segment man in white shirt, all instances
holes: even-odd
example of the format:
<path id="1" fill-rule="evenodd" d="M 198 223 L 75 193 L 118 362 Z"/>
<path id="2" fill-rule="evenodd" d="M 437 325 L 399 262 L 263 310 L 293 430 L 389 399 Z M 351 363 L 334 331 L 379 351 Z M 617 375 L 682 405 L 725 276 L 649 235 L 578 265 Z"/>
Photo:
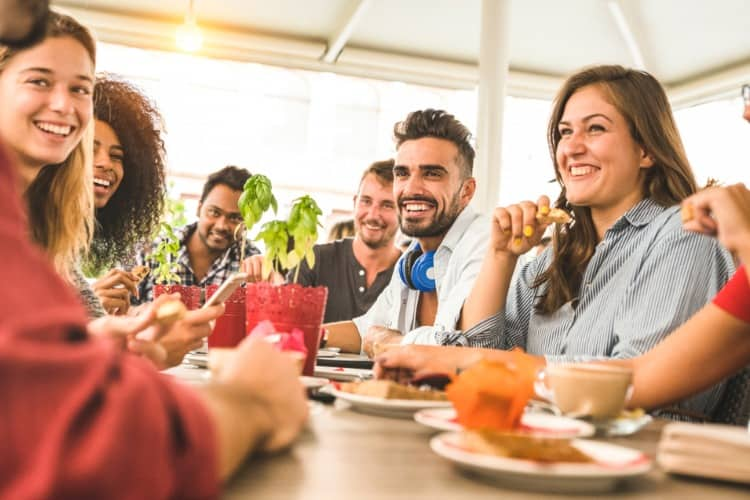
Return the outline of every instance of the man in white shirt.
<path id="1" fill-rule="evenodd" d="M 397 264 L 389 284 L 367 313 L 353 320 L 327 324 L 328 344 L 349 352 L 365 352 L 371 355 L 373 344 L 404 343 L 440 343 L 439 331 L 462 329 L 461 310 L 478 274 L 489 237 L 489 222 L 467 207 L 475 192 L 476 182 L 472 175 L 474 150 L 470 143 L 471 134 L 465 126 L 445 111 L 427 109 L 410 113 L 405 120 L 394 125 L 397 154 L 394 169 L 394 196 L 396 200 L 401 231 L 415 240 Z"/>

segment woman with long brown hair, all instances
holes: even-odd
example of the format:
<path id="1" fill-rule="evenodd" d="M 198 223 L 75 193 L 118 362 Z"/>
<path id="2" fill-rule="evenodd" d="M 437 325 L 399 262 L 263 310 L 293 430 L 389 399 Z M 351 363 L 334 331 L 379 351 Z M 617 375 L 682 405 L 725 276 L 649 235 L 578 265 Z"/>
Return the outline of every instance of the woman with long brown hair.
<path id="1" fill-rule="evenodd" d="M 561 193 L 554 206 L 572 214 L 572 221 L 554 226 L 552 246 L 532 262 L 520 268 L 512 281 L 518 257 L 537 245 L 548 225 L 536 217 L 548 213 L 551 201 L 544 195 L 535 203 L 528 201 L 494 210 L 490 245 L 477 282 L 463 309 L 464 324 L 476 326 L 461 335 L 449 335 L 446 342 L 508 349 L 517 346 L 552 361 L 586 361 L 610 358 L 630 358 L 646 352 L 708 302 L 735 271 L 731 257 L 716 241 L 683 231 L 678 204 L 697 190 L 663 87 L 650 74 L 617 66 L 595 66 L 575 74 L 566 81 L 554 102 L 548 129 L 548 143 Z M 691 409 L 704 414 L 711 412 L 723 388 L 716 388 L 693 401 Z"/>

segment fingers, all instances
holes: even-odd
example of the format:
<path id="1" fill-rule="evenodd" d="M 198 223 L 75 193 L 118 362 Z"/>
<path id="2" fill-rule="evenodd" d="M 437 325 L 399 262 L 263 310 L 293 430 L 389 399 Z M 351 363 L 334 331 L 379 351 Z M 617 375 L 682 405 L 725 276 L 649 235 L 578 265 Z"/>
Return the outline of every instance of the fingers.
<path id="1" fill-rule="evenodd" d="M 159 343 L 138 339 L 130 339 L 127 345 L 129 351 L 136 354 L 148 358 L 159 369 L 165 368 L 167 357 L 166 350 Z"/>
<path id="2" fill-rule="evenodd" d="M 198 309 L 189 311 L 184 315 L 183 321 L 191 325 L 195 325 L 203 323 L 207 323 L 220 317 L 224 313 L 225 307 L 223 303 Z"/>
<path id="3" fill-rule="evenodd" d="M 258 282 L 263 281 L 263 255 L 254 255 L 243 260 L 241 264 L 241 270 L 248 274 L 247 282 Z"/>
<path id="4" fill-rule="evenodd" d="M 130 294 L 125 288 L 117 288 L 115 289 L 104 289 L 94 290 L 97 296 L 102 304 L 103 308 L 110 314 L 125 314 L 130 306 Z"/>
<path id="5" fill-rule="evenodd" d="M 120 269 L 112 269 L 102 278 L 96 281 L 92 286 L 96 291 L 101 290 L 107 290 L 116 289 L 116 287 L 123 287 L 129 293 L 137 297 L 138 295 L 136 284 L 138 280 L 134 274 Z"/>

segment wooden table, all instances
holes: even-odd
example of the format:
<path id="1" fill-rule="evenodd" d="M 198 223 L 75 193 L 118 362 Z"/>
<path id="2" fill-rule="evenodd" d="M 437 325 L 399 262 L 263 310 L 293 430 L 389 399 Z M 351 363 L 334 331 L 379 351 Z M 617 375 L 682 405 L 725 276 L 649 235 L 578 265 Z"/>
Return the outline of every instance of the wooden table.
<path id="1" fill-rule="evenodd" d="M 357 413 L 349 409 L 345 403 L 325 405 L 314 401 L 308 426 L 292 450 L 273 457 L 256 457 L 248 460 L 225 487 L 225 498 L 294 499 L 321 499 L 328 500 L 350 498 L 357 500 L 383 498 L 433 498 L 502 499 L 573 498 L 572 496 L 506 489 L 500 485 L 484 482 L 464 473 L 431 451 L 428 440 L 437 432 L 409 420 L 393 419 Z M 621 484 L 611 495 L 619 499 L 712 499 L 729 500 L 750 498 L 750 488 L 735 484 L 677 477 L 666 474 L 655 467 L 649 474 Z M 654 421 L 634 436 L 606 440 L 613 443 L 642 450 L 653 458 L 664 421 Z M 172 373 L 183 379 L 199 381 L 201 372 L 181 369 Z"/>

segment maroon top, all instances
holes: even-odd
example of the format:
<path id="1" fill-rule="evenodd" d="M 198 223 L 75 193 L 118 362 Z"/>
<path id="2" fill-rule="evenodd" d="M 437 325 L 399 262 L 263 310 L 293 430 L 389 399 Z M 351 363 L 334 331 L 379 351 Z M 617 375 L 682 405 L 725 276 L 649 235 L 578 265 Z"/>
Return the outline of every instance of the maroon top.
<path id="1" fill-rule="evenodd" d="M 108 342 L 90 338 L 85 332 L 86 315 L 75 294 L 56 274 L 43 254 L 29 243 L 14 170 L 0 146 L 0 259 L 3 279 L 0 288 L 0 395 L 3 409 L 0 413 L 0 498 L 209 498 L 218 496 L 218 464 L 213 426 L 206 409 L 193 393 L 157 372 L 148 361 L 121 352 Z"/>
<path id="2" fill-rule="evenodd" d="M 744 321 L 750 323 L 750 284 L 744 264 L 737 270 L 735 274 L 727 283 L 722 290 L 718 293 L 713 302 L 717 306 L 739 319 Z"/>

